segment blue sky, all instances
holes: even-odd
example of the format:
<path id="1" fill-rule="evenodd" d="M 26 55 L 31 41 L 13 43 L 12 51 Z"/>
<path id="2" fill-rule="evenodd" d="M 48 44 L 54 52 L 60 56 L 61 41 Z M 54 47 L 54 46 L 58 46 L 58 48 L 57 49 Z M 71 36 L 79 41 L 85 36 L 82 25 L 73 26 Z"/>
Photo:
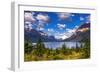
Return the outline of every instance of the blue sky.
<path id="1" fill-rule="evenodd" d="M 24 14 L 24 21 L 26 30 L 27 28 L 31 29 L 29 30 L 34 29 L 38 31 L 42 31 L 46 33 L 47 35 L 52 36 L 53 36 L 58 39 L 65 39 L 71 36 L 75 31 L 78 27 L 85 23 L 89 23 L 90 21 L 90 14 L 80 13 L 76 13 L 60 12 L 45 12 L 29 11 L 25 11 Z"/>

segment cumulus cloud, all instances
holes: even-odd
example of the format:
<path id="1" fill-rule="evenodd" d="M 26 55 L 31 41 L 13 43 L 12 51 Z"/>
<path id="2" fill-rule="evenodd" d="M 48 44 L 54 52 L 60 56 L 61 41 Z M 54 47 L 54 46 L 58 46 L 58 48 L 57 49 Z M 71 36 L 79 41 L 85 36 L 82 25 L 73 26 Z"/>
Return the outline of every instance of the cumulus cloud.
<path id="1" fill-rule="evenodd" d="M 64 29 L 66 30 L 62 32 L 58 32 L 54 34 L 55 38 L 60 39 L 62 39 L 63 40 L 68 38 L 74 34 L 77 34 L 75 33 L 77 29 L 79 26 L 76 25 L 73 29 L 68 28 Z"/>
<path id="2" fill-rule="evenodd" d="M 49 32 L 53 32 L 54 30 L 49 28 L 48 31 Z"/>
<path id="3" fill-rule="evenodd" d="M 50 36 L 54 35 L 55 37 L 56 30 L 55 30 L 52 28 L 48 28 L 47 31 L 48 35 Z"/>
<path id="4" fill-rule="evenodd" d="M 43 28 L 46 23 L 47 25 L 49 21 L 49 16 L 46 14 L 39 13 L 39 15 L 38 13 L 36 17 L 37 21 L 37 29 L 40 30 L 42 29 L 40 28 L 44 29 Z"/>
<path id="5" fill-rule="evenodd" d="M 37 30 L 41 30 L 41 27 L 43 29 L 46 23 L 44 21 L 40 20 L 36 22 L 38 23 L 37 24 L 36 27 L 37 25 Z"/>
<path id="6" fill-rule="evenodd" d="M 66 24 L 57 24 L 57 27 L 62 30 L 63 29 L 66 27 Z"/>
<path id="7" fill-rule="evenodd" d="M 66 31 L 70 31 L 72 29 L 66 28 Z"/>
<path id="8" fill-rule="evenodd" d="M 76 29 L 66 29 L 66 36 L 69 37 L 73 35 L 73 34 L 77 34 L 75 33 Z"/>
<path id="9" fill-rule="evenodd" d="M 76 16 L 74 15 L 76 14 L 71 14 L 72 17 Z"/>
<path id="10" fill-rule="evenodd" d="M 64 33 L 56 33 L 55 36 L 56 39 L 62 39 L 63 40 L 70 37 L 71 35 L 68 33 L 66 32 L 62 32 Z"/>
<path id="11" fill-rule="evenodd" d="M 37 20 L 47 22 L 49 21 L 49 16 L 46 14 L 39 13 L 36 17 Z"/>
<path id="12" fill-rule="evenodd" d="M 64 33 L 67 35 L 64 35 L 64 38 L 66 36 L 67 39 L 68 38 L 74 34 L 76 34 L 76 31 L 79 26 L 76 25 L 73 29 L 66 28 L 66 32 Z"/>
<path id="13" fill-rule="evenodd" d="M 83 21 L 85 19 L 82 17 L 80 17 L 80 21 Z"/>
<path id="14" fill-rule="evenodd" d="M 37 26 L 38 28 L 43 27 L 44 27 L 45 22 L 40 20 L 39 19 Z"/>
<path id="15" fill-rule="evenodd" d="M 25 29 L 28 29 L 29 28 L 28 25 L 24 25 Z"/>
<path id="16" fill-rule="evenodd" d="M 38 28 L 36 29 L 42 31 L 45 29 L 42 27 Z"/>
<path id="17" fill-rule="evenodd" d="M 29 22 L 34 23 L 36 20 L 34 16 L 33 17 L 34 12 L 25 12 L 24 16 L 25 22 Z"/>
<path id="18" fill-rule="evenodd" d="M 86 17 L 86 23 L 90 23 L 90 15 Z"/>
<path id="19" fill-rule="evenodd" d="M 28 29 L 26 28 L 30 29 L 28 28 L 32 29 L 32 26 L 35 26 L 37 30 L 44 30 L 45 23 L 46 24 L 48 24 L 50 19 L 48 15 L 47 14 L 43 14 L 41 13 L 37 14 L 34 12 L 25 12 L 24 17 L 25 21 L 24 19 L 25 23 L 25 28 Z M 29 26 L 31 25 L 29 24 L 35 24 L 33 25 Z"/>
<path id="20" fill-rule="evenodd" d="M 31 22 L 27 21 L 25 21 L 25 25 L 31 24 Z"/>
<path id="21" fill-rule="evenodd" d="M 32 25 L 31 22 L 25 22 L 25 26 L 24 24 L 25 29 L 27 29 L 31 30 L 32 29 Z"/>
<path id="22" fill-rule="evenodd" d="M 77 30 L 75 29 L 71 29 L 67 32 L 69 33 L 73 33 Z"/>
<path id="23" fill-rule="evenodd" d="M 62 36 L 62 38 L 63 40 L 70 37 L 71 35 L 72 37 L 72 33 L 69 33 L 65 32 Z"/>
<path id="24" fill-rule="evenodd" d="M 61 12 L 62 13 L 57 13 L 59 18 L 62 20 L 62 19 L 66 19 L 70 17 L 72 14 L 71 13 Z"/>
<path id="25" fill-rule="evenodd" d="M 66 28 L 66 31 L 69 33 L 75 33 L 75 32 L 79 26 L 76 25 L 73 29 Z"/>
<path id="26" fill-rule="evenodd" d="M 71 30 L 71 29 L 66 32 L 60 33 L 57 35 L 54 36 L 58 39 L 62 39 L 63 40 L 68 38 L 74 34 L 72 33 L 76 31 L 74 30 Z"/>
<path id="27" fill-rule="evenodd" d="M 76 29 L 80 27 L 76 25 L 74 28 L 75 29 Z"/>
<path id="28" fill-rule="evenodd" d="M 65 36 L 67 35 L 63 35 L 62 38 L 63 40 L 69 37 L 67 36 L 69 35 Z"/>

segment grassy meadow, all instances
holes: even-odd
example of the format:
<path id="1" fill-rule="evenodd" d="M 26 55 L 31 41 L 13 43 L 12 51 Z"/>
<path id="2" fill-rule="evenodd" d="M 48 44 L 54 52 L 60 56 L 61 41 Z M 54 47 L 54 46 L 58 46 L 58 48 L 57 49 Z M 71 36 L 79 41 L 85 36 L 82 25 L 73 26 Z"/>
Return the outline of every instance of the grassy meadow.
<path id="1" fill-rule="evenodd" d="M 63 44 L 61 48 L 53 49 L 54 48 L 49 49 L 51 48 L 46 48 L 42 41 L 40 39 L 35 46 L 32 46 L 32 42 L 28 41 L 25 41 L 25 43 L 24 48 L 25 46 L 24 53 L 24 60 L 25 62 L 32 61 L 39 61 L 54 60 L 70 60 L 81 59 L 85 59 L 90 58 L 90 45 L 89 41 L 85 41 L 84 44 L 85 42 L 84 46 L 78 47 L 76 43 L 76 48 L 69 48 L 64 45 L 66 44 Z"/>

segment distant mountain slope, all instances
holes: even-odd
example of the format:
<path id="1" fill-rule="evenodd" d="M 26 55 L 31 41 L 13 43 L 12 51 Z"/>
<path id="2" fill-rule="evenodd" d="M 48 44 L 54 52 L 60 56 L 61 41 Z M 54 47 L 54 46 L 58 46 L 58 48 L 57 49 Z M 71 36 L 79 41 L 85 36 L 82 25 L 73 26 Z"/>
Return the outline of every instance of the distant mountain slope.
<path id="1" fill-rule="evenodd" d="M 65 41 L 77 41 L 90 40 L 90 23 L 86 24 L 84 24 L 79 27 L 76 31 L 75 34 L 74 34 L 70 37 L 64 40 Z"/>
<path id="2" fill-rule="evenodd" d="M 36 42 L 40 39 L 44 42 L 57 41 L 54 37 L 55 36 L 49 36 L 45 33 L 41 31 L 38 31 L 34 29 L 30 29 L 32 30 L 24 30 L 24 36 L 25 40 L 29 40 L 33 42 Z"/>
<path id="3" fill-rule="evenodd" d="M 90 28 L 90 23 L 86 23 L 82 25 L 77 29 L 87 28 Z"/>

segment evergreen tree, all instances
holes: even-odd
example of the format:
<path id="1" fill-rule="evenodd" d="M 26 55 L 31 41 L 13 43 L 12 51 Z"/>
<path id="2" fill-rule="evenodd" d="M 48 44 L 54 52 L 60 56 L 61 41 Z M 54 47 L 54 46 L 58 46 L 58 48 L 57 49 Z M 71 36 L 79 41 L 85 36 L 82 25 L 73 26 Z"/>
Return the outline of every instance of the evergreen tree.
<path id="1" fill-rule="evenodd" d="M 66 55 L 67 51 L 65 43 L 62 45 L 62 49 L 61 50 L 64 55 L 65 53 Z"/>
<path id="2" fill-rule="evenodd" d="M 79 49 L 78 43 L 76 41 L 76 49 Z"/>
<path id="3" fill-rule="evenodd" d="M 26 41 L 25 39 L 24 45 L 25 49 L 24 47 L 24 52 L 28 54 L 32 51 L 32 42 L 30 41 Z"/>
<path id="4" fill-rule="evenodd" d="M 90 56 L 90 40 L 85 40 L 84 45 L 85 57 L 85 58 L 89 58 Z"/>
<path id="5" fill-rule="evenodd" d="M 35 52 L 37 56 L 42 57 L 45 51 L 45 46 L 40 38 L 37 42 L 36 47 L 36 52 Z"/>
<path id="6" fill-rule="evenodd" d="M 83 48 L 83 43 L 80 42 L 80 48 Z"/>
<path id="7" fill-rule="evenodd" d="M 62 46 L 62 49 L 65 50 L 66 48 L 65 42 Z"/>

